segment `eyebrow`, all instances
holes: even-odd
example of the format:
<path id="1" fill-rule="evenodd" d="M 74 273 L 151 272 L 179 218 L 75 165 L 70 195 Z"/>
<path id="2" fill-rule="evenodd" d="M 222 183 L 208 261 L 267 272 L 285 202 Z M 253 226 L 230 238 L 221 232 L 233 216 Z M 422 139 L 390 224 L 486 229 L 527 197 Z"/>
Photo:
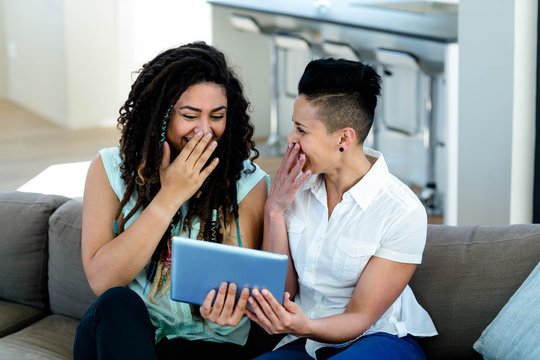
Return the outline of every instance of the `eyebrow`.
<path id="1" fill-rule="evenodd" d="M 191 110 L 192 111 L 201 112 L 201 109 L 196 108 L 188 105 L 180 107 L 180 110 L 185 109 Z M 226 106 L 222 106 L 224 105 L 217 107 L 211 110 L 210 112 L 216 112 L 225 109 L 226 111 Z"/>
<path id="2" fill-rule="evenodd" d="M 298 122 L 293 119 L 292 118 L 293 123 L 295 126 L 299 126 L 305 128 L 306 128 L 306 126 Z"/>

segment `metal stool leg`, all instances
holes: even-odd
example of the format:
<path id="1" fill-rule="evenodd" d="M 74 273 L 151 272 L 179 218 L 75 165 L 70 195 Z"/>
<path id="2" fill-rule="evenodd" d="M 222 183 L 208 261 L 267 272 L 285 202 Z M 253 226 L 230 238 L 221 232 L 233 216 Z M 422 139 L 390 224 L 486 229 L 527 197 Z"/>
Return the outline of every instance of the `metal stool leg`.
<path id="1" fill-rule="evenodd" d="M 426 175 L 427 173 L 426 183 L 420 195 L 420 198 L 425 205 L 429 215 L 440 215 L 442 211 L 437 189 L 435 172 L 436 154 L 436 147 L 438 144 L 436 137 L 436 122 L 433 115 L 433 104 L 435 84 L 435 77 L 430 75 L 427 84 L 426 99 L 425 104 L 426 116 L 425 141 L 427 164 Z"/>
<path id="2" fill-rule="evenodd" d="M 273 39 L 271 42 L 271 88 L 270 111 L 270 131 L 266 143 L 259 147 L 261 155 L 272 156 L 279 156 L 282 152 L 282 148 L 283 142 L 279 133 L 278 112 L 279 82 L 278 45 Z"/>

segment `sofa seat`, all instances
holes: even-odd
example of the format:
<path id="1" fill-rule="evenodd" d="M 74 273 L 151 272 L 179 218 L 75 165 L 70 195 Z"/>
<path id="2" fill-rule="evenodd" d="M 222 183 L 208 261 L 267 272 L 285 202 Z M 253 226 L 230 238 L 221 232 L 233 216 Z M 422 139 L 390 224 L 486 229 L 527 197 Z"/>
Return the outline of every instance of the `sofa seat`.
<path id="1" fill-rule="evenodd" d="M 13 334 L 0 338 L 0 359 L 30 359 L 34 360 L 43 359 L 51 360 L 62 359 L 68 360 L 72 359 L 73 340 L 79 320 L 61 315 L 52 314 Z"/>
<path id="2" fill-rule="evenodd" d="M 39 309 L 31 306 L 16 303 L 8 301 L 0 300 L 0 338 L 18 331 L 42 318 L 46 315 L 45 311 Z"/>

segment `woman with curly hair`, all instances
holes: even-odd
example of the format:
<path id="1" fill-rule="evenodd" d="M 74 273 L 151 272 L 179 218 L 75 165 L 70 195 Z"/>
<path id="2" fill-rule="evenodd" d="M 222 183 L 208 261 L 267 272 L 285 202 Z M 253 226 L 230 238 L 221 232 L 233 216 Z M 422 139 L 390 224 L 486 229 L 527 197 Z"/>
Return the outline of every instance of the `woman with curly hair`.
<path id="1" fill-rule="evenodd" d="M 90 165 L 84 191 L 82 235 L 82 259 L 87 278 L 98 299 L 87 311 L 77 330 L 74 347 L 74 359 L 120 358 L 139 359 L 201 357 L 225 353 L 243 358 L 248 357 L 245 345 L 251 324 L 244 313 L 250 290 L 236 288 L 235 284 L 223 283 L 217 292 L 210 292 L 201 308 L 170 300 L 171 237 L 176 235 L 258 249 L 262 238 L 263 216 L 269 176 L 252 161 L 259 157 L 252 138 L 254 131 L 248 112 L 249 104 L 244 95 L 242 85 L 227 63 L 223 53 L 203 42 L 196 42 L 164 51 L 142 67 L 120 112 L 117 125 L 121 130 L 120 146 L 102 149 Z M 235 305 L 237 290 L 241 297 Z"/>

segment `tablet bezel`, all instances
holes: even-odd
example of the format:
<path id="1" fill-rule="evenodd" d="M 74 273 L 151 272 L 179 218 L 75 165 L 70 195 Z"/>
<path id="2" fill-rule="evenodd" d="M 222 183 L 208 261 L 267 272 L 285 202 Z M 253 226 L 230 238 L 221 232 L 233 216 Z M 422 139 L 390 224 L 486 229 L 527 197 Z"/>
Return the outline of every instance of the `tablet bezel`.
<path id="1" fill-rule="evenodd" d="M 222 281 L 233 282 L 238 286 L 237 299 L 243 287 L 262 289 L 266 287 L 282 304 L 288 263 L 287 255 L 217 243 L 192 239 L 176 235 L 172 239 L 171 278 L 171 285 L 170 296 L 172 300 L 194 304 L 201 305 L 211 289 L 218 289 Z"/>

